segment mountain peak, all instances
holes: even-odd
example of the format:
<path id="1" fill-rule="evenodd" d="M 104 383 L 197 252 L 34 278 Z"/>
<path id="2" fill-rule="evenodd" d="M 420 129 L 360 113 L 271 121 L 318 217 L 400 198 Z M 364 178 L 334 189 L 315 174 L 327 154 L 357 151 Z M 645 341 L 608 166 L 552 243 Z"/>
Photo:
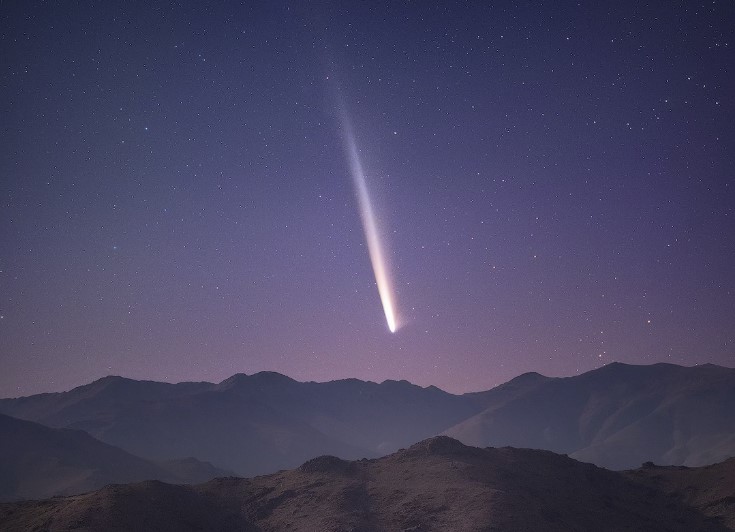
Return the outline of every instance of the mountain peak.
<path id="1" fill-rule="evenodd" d="M 386 386 L 417 386 L 404 379 L 398 380 L 391 379 L 387 379 L 383 381 L 379 384 Z"/>
<path id="2" fill-rule="evenodd" d="M 278 372 L 272 371 L 262 371 L 256 373 L 252 375 L 252 378 L 256 378 L 260 380 L 270 380 L 281 381 L 296 382 L 294 379 Z"/>
<path id="3" fill-rule="evenodd" d="M 294 379 L 280 373 L 272 371 L 263 371 L 250 375 L 243 373 L 238 373 L 220 382 L 217 387 L 226 389 L 233 387 L 258 384 L 273 385 L 291 383 L 297 383 Z"/>
<path id="4" fill-rule="evenodd" d="M 512 379 L 510 382 L 514 381 L 518 382 L 522 381 L 527 382 L 534 382 L 539 381 L 548 380 L 552 378 L 541 374 L 537 372 L 527 372 L 520 375 Z"/>
<path id="5" fill-rule="evenodd" d="M 426 439 L 415 444 L 408 448 L 407 452 L 434 455 L 453 455 L 464 454 L 473 448 L 465 445 L 458 440 L 445 435 L 441 435 Z"/>
<path id="6" fill-rule="evenodd" d="M 356 470 L 355 463 L 350 461 L 344 460 L 334 456 L 328 455 L 323 455 L 307 461 L 299 467 L 300 471 L 308 473 L 336 473 L 344 475 L 348 475 L 354 473 Z"/>

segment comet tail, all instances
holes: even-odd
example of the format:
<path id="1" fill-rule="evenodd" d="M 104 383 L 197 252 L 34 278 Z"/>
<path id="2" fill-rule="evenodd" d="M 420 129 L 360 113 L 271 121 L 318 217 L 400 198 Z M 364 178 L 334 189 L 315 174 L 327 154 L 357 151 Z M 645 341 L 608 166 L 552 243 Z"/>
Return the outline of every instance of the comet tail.
<path id="1" fill-rule="evenodd" d="M 342 114 L 342 123 L 345 136 L 345 146 L 359 207 L 360 214 L 378 290 L 384 311 L 389 330 L 393 333 L 398 329 L 398 324 L 392 279 L 385 255 L 375 214 L 371 201 L 364 173 L 355 140 L 347 114 L 343 109 Z"/>

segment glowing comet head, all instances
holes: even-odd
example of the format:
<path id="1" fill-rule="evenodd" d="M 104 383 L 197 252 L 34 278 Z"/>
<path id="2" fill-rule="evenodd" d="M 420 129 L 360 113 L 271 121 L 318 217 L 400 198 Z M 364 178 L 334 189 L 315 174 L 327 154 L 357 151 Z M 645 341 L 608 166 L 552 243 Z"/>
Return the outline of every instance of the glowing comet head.
<path id="1" fill-rule="evenodd" d="M 395 333 L 399 326 L 397 315 L 393 285 L 382 242 L 374 210 L 370 198 L 365 176 L 363 171 L 351 125 L 346 112 L 343 107 L 342 112 L 342 123 L 345 134 L 345 147 L 349 161 L 351 173 L 357 197 L 363 228 L 380 298 L 390 332 Z"/>
<path id="2" fill-rule="evenodd" d="M 383 300 L 384 310 L 386 315 L 386 319 L 388 324 L 388 327 L 391 333 L 395 333 L 397 329 L 397 324 L 395 320 L 395 316 L 392 313 L 392 302 L 389 302 L 388 306 L 386 306 L 386 302 Z"/>

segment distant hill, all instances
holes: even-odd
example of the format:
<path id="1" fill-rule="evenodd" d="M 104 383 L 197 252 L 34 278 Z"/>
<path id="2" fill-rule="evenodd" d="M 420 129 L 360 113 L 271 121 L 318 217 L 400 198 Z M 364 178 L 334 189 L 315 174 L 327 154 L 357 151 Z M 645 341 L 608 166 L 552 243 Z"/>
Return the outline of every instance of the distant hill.
<path id="1" fill-rule="evenodd" d="M 459 396 L 431 387 L 423 388 L 404 381 L 367 382 L 351 379 L 323 383 L 299 382 L 277 373 L 238 374 L 222 382 L 169 384 L 108 377 L 67 392 L 0 400 L 0 412 L 53 427 L 82 429 L 100 440 L 147 459 L 165 459 L 192 456 L 245 476 L 292 468 L 314 456 L 328 454 L 347 459 L 382 456 L 420 440 L 443 433 L 475 446 L 510 446 L 547 449 L 613 469 L 634 468 L 647 461 L 667 465 L 703 465 L 735 456 L 735 370 L 711 365 L 690 368 L 666 364 L 635 366 L 617 363 L 571 378 L 551 378 L 529 372 L 493 389 Z"/>
<path id="2" fill-rule="evenodd" d="M 274 372 L 263 372 L 250 376 L 238 374 L 218 384 L 204 383 L 171 384 L 107 377 L 64 393 L 44 394 L 24 398 L 0 400 L 0 412 L 50 426 L 85 430 L 98 439 L 149 459 L 163 459 L 192 456 L 244 475 L 262 474 L 297 465 L 314 456 L 327 453 L 347 458 L 379 456 L 433 435 L 479 411 L 479 407 L 473 400 L 449 394 L 434 387 L 422 388 L 403 381 L 386 381 L 380 384 L 353 379 L 323 383 L 301 383 Z"/>
<path id="3" fill-rule="evenodd" d="M 5 501 L 73 494 L 98 489 L 107 484 L 136 482 L 155 479 L 180 483 L 203 482 L 229 473 L 193 459 L 155 463 L 130 454 L 120 449 L 96 440 L 83 431 L 49 428 L 35 423 L 0 415 L 0 500 Z"/>
<path id="4" fill-rule="evenodd" d="M 6 531 L 48 529 L 193 531 L 200 530 L 280 531 L 349 530 L 366 532 L 384 530 L 441 531 L 447 530 L 558 531 L 581 530 L 612 531 L 724 531 L 733 513 L 706 515 L 703 508 L 669 496 L 656 485 L 546 451 L 508 448 L 473 449 L 447 437 L 436 437 L 381 459 L 350 462 L 327 456 L 316 458 L 295 469 L 253 479 L 223 478 L 196 486 L 177 486 L 156 482 L 111 486 L 92 493 L 70 497 L 0 505 L 0 528 Z M 708 488 L 720 472 L 715 468 L 705 473 L 700 488 Z M 732 498 L 735 494 L 730 487 L 722 491 Z"/>
<path id="5" fill-rule="evenodd" d="M 684 367 L 668 364 L 637 366 L 614 363 L 576 377 L 551 379 L 525 375 L 481 395 L 486 409 L 443 432 L 470 445 L 487 446 L 509 445 L 545 449 L 568 454 L 577 459 L 612 469 L 634 468 L 647 461 L 663 464 L 696 466 L 713 463 L 735 455 L 735 369 L 710 365 Z"/>

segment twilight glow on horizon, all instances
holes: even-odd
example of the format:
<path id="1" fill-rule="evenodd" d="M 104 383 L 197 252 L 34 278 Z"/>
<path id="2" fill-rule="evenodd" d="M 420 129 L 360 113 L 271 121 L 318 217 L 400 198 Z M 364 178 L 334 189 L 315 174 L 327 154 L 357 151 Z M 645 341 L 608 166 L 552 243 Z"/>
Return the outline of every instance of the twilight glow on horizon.
<path id="1" fill-rule="evenodd" d="M 161 381 L 220 381 L 234 374 L 274 370 L 301 381 L 402 379 L 456 393 L 485 390 L 532 370 L 548 376 L 571 376 L 612 362 L 734 365 L 735 349 L 735 2 L 563 2 L 313 1 L 151 2 L 3 2 L 0 7 L 0 342 L 0 398 L 64 390 L 110 375 Z"/>

